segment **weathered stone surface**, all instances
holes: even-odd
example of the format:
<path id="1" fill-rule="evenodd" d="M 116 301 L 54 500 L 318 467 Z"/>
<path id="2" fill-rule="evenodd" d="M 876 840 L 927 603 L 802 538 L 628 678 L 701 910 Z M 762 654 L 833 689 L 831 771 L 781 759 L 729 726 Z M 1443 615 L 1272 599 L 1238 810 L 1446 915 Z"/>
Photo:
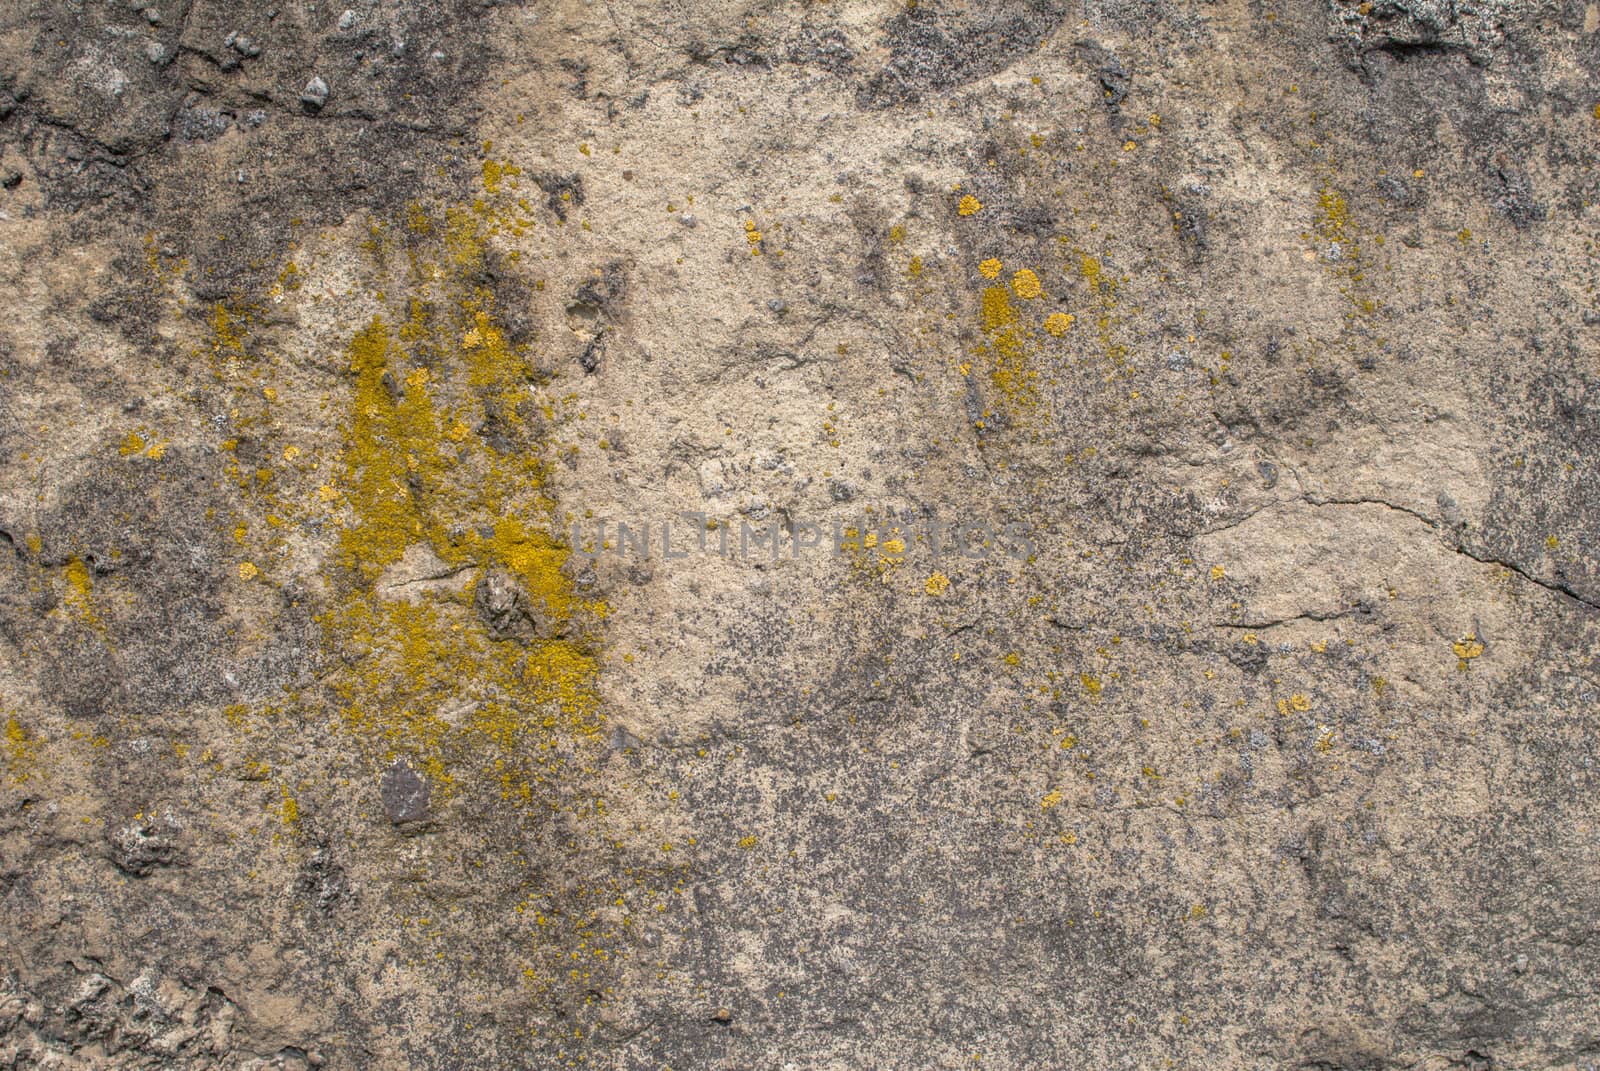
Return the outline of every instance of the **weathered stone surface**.
<path id="1" fill-rule="evenodd" d="M 1406 0 L 1285 5 L 997 0 L 876 4 L 215 3 L 0 4 L 0 1066 L 130 1068 L 1600 1068 L 1600 755 L 1600 319 L 1593 248 L 1600 195 L 1600 6 Z"/>

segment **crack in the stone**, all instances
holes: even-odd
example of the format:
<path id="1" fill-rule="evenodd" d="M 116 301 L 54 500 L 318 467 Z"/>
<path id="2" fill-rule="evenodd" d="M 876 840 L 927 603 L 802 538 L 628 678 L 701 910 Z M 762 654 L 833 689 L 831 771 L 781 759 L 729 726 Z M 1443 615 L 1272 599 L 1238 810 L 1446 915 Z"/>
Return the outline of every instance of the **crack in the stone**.
<path id="1" fill-rule="evenodd" d="M 389 589 L 405 587 L 448 579 L 458 575 L 463 572 L 480 567 L 480 563 L 473 561 L 452 568 L 440 573 L 393 581 L 383 586 Z"/>
<path id="2" fill-rule="evenodd" d="M 1418 510 L 1382 499 L 1369 497 L 1342 499 L 1320 498 L 1302 493 L 1298 498 L 1270 503 L 1231 523 L 1201 532 L 1200 536 L 1211 535 L 1237 528 L 1267 510 L 1302 502 L 1314 508 L 1333 506 L 1378 506 L 1410 517 L 1422 523 L 1435 533 L 1442 533 L 1445 527 L 1441 522 Z M 1589 609 L 1600 611 L 1600 598 L 1585 594 L 1564 581 L 1541 578 L 1520 565 L 1475 551 L 1459 539 L 1451 540 L 1441 538 L 1441 544 L 1454 553 L 1477 563 L 1507 569 L 1540 588 L 1569 599 Z M 1317 618 L 1311 615 L 1297 615 L 1277 624 L 1300 619 L 1325 620 L 1332 618 Z M 1246 625 L 1219 625 L 1215 627 L 1242 628 L 1253 627 Z"/>
<path id="3" fill-rule="evenodd" d="M 1307 612 L 1260 622 L 1229 623 L 1223 622 L 1213 622 L 1212 627 L 1216 628 L 1261 631 L 1301 621 L 1324 622 L 1336 620 L 1349 616 L 1357 610 L 1353 609 L 1327 613 Z"/>
<path id="4" fill-rule="evenodd" d="M 1581 593 L 1565 582 L 1544 579 L 1533 574 L 1523 567 L 1511 562 L 1477 553 L 1467 547 L 1465 543 L 1458 539 L 1453 541 L 1443 541 L 1445 546 L 1455 553 L 1480 564 L 1500 567 L 1515 573 L 1534 585 L 1568 598 L 1593 610 L 1600 610 L 1600 600 Z M 1315 500 L 1307 496 L 1305 501 L 1314 506 L 1329 505 L 1377 505 L 1408 515 L 1421 521 L 1436 532 L 1442 530 L 1439 522 L 1421 512 L 1380 499 Z"/>
<path id="5" fill-rule="evenodd" d="M 1530 582 L 1551 592 L 1565 596 L 1590 609 L 1600 611 L 1600 599 L 1586 595 L 1564 582 L 1557 580 L 1546 580 L 1536 576 L 1516 564 L 1492 557 L 1485 556 L 1475 553 L 1464 545 L 1459 543 L 1451 547 L 1456 553 L 1481 564 L 1501 567 L 1515 573 Z"/>

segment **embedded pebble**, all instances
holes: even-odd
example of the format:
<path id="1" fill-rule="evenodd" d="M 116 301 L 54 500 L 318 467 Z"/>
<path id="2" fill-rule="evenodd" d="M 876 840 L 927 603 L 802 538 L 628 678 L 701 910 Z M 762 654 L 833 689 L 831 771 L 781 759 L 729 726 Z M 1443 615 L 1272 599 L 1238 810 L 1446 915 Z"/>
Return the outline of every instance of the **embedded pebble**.
<path id="1" fill-rule="evenodd" d="M 331 92 L 327 83 L 319 76 L 314 76 L 308 82 L 300 95 L 300 101 L 309 108 L 319 110 L 326 104 Z"/>

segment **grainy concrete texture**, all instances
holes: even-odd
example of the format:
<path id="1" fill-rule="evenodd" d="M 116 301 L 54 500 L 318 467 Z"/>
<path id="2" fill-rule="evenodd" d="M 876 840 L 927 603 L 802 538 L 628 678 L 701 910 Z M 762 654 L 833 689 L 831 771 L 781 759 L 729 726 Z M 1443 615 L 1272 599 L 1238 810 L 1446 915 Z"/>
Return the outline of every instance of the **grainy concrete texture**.
<path id="1" fill-rule="evenodd" d="M 19 1068 L 1111 1069 L 1591 1071 L 1600 1066 L 1600 769 L 1600 4 L 1592 0 L 340 0 L 4 0 L 0 42 L 0 1065 Z"/>

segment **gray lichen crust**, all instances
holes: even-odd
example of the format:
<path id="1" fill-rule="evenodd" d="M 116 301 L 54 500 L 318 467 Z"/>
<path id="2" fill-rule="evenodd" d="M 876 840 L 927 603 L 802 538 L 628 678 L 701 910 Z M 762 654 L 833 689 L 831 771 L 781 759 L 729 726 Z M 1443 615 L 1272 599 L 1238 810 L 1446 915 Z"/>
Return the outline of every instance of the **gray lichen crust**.
<path id="1" fill-rule="evenodd" d="M 16 1 L 0 13 L 0 1065 L 24 1068 L 917 1068 L 1600 1069 L 1600 259 L 1600 4 L 946 0 L 672 4 L 377 0 L 369 4 Z"/>

